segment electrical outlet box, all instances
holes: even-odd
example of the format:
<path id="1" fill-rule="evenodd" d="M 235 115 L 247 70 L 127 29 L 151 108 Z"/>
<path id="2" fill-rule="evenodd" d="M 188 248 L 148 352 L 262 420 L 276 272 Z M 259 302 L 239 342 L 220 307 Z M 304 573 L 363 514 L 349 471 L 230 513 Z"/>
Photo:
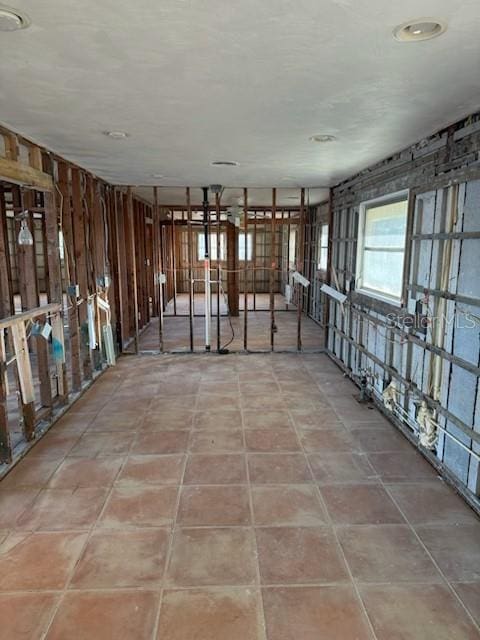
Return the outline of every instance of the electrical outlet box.
<path id="1" fill-rule="evenodd" d="M 39 333 L 44 339 L 48 340 L 52 332 L 52 327 L 47 321 L 42 327 Z"/>
<path id="2" fill-rule="evenodd" d="M 104 274 L 96 278 L 97 287 L 98 286 L 106 289 L 107 288 L 111 285 L 111 279 L 109 275 L 108 274 Z"/>
<path id="3" fill-rule="evenodd" d="M 80 292 L 79 285 L 77 284 L 71 284 L 67 286 L 67 294 L 71 297 L 73 297 L 77 299 L 80 297 Z"/>

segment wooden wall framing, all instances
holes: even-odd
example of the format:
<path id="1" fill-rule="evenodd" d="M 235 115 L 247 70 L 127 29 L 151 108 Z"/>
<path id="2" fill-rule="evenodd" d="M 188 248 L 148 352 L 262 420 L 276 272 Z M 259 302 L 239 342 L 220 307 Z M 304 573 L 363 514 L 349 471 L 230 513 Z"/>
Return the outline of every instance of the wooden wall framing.
<path id="1" fill-rule="evenodd" d="M 50 420 L 91 382 L 107 364 L 103 336 L 108 314 L 100 310 L 96 301 L 100 298 L 111 306 L 109 314 L 117 353 L 125 352 L 132 343 L 137 349 L 139 333 L 150 321 L 155 301 L 154 278 L 155 242 L 153 206 L 135 197 L 132 191 L 112 186 L 85 170 L 5 129 L 0 127 L 0 321 L 22 311 L 32 315 L 26 326 L 14 322 L 12 330 L 1 343 L 0 364 L 0 464 L 14 459 L 25 443 L 35 438 Z M 12 368 L 14 346 L 24 345 L 23 358 L 32 371 L 34 399 L 17 407 L 14 391 L 22 381 Z M 17 239 L 20 226 L 19 214 L 25 211 L 26 223 L 34 236 L 34 245 L 19 245 Z M 32 322 L 40 326 L 49 322 L 56 345 L 32 333 Z M 8 417 L 23 424 L 23 440 L 11 440 Z M 90 302 L 95 310 L 95 344 L 89 338 L 87 309 Z M 60 305 L 61 312 L 52 315 L 43 311 L 53 304 Z M 16 266 L 18 289 L 12 286 L 12 263 Z M 7 231 L 7 220 L 12 231 Z"/>

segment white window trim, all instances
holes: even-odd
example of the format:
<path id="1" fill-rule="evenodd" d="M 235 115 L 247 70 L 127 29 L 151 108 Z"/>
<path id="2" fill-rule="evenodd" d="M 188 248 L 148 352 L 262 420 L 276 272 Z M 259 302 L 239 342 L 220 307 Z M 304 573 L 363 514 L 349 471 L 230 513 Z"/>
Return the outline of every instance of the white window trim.
<path id="1" fill-rule="evenodd" d="M 323 275 L 327 273 L 328 269 L 328 258 L 329 242 L 330 230 L 329 223 L 326 221 L 319 223 L 320 231 L 318 239 L 319 243 L 317 246 L 317 271 Z M 320 261 L 321 257 L 322 249 L 326 249 L 326 267 L 324 268 L 320 266 Z M 321 242 L 322 236 L 321 231 L 323 227 L 327 227 L 327 236 L 326 240 L 327 244 L 322 246 Z"/>
<path id="2" fill-rule="evenodd" d="M 408 218 L 410 198 L 410 190 L 406 189 L 362 202 L 359 209 L 359 220 L 357 238 L 357 249 L 356 264 L 355 289 L 357 292 L 401 308 L 403 295 L 403 280 L 402 283 L 402 290 L 399 298 L 380 293 L 375 290 L 362 287 L 363 262 L 364 250 L 365 229 L 366 213 L 367 209 L 373 205 L 377 206 L 391 203 L 406 199 L 407 203 L 407 229 L 408 227 Z M 403 257 L 403 265 L 402 272 L 405 269 L 406 237 L 405 238 Z"/>
<path id="3" fill-rule="evenodd" d="M 243 230 L 239 232 L 239 238 L 241 234 L 245 235 L 245 243 L 247 250 L 247 255 L 246 262 L 253 262 L 253 237 L 254 235 L 252 231 L 247 231 L 247 233 Z M 240 252 L 240 245 L 238 248 L 238 261 L 245 263 L 245 252 Z M 250 257 L 248 257 L 248 250 L 249 238 L 250 240 Z"/>

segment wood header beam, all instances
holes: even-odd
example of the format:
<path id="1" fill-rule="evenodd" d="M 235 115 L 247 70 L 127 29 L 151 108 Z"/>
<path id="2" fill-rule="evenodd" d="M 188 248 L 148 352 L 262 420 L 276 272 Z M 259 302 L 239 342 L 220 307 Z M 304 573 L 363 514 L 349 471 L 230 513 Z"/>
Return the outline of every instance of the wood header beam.
<path id="1" fill-rule="evenodd" d="M 30 166 L 8 158 L 0 157 L 0 179 L 24 186 L 33 187 L 40 191 L 49 191 L 53 190 L 53 180 L 50 175 Z"/>

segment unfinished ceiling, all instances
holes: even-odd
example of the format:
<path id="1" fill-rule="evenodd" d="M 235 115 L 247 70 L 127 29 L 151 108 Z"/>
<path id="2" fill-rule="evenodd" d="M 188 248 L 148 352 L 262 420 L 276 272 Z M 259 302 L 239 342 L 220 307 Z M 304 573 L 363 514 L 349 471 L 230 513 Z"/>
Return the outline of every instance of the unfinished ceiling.
<path id="1" fill-rule="evenodd" d="M 401 4 L 379 0 L 263 0 L 188 2 L 182 1 L 64 0 L 8 0 L 32 19 L 30 29 L 0 34 L 0 117 L 4 124 L 116 184 L 160 185 L 178 188 L 163 195 L 184 194 L 179 187 L 217 183 L 239 187 L 322 187 L 331 185 L 478 108 L 480 97 L 477 68 L 480 61 L 480 14 L 477 0 L 404 0 Z M 449 23 L 445 35 L 426 42 L 400 43 L 391 36 L 395 25 L 422 16 L 433 16 Z M 334 142 L 314 143 L 308 139 L 317 133 L 336 136 Z M 129 133 L 125 139 L 112 139 L 103 134 L 114 129 Z M 211 161 L 236 160 L 238 167 L 212 167 Z"/>

